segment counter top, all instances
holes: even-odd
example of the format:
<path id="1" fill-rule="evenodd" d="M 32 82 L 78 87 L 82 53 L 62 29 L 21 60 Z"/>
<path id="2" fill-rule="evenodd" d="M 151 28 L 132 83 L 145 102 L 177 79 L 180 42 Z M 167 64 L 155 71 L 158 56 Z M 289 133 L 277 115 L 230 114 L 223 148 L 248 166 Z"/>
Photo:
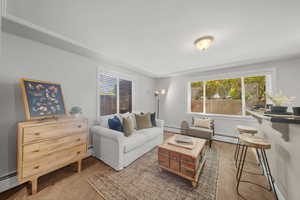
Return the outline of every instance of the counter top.
<path id="1" fill-rule="evenodd" d="M 285 115 L 279 116 L 281 115 L 264 114 L 264 111 L 258 110 L 257 111 L 251 110 L 247 110 L 248 113 L 254 117 L 259 119 L 263 119 L 268 120 L 272 122 L 281 123 L 296 124 L 300 124 L 300 116 L 289 115 Z"/>

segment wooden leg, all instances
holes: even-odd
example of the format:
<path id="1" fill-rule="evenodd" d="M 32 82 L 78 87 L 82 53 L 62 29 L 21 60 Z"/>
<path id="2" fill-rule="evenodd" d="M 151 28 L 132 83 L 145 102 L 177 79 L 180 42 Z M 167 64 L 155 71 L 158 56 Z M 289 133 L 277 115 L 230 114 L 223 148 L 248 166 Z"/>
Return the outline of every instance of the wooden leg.
<path id="1" fill-rule="evenodd" d="M 82 160 L 78 160 L 77 165 L 77 172 L 80 173 L 81 171 Z"/>
<path id="2" fill-rule="evenodd" d="M 35 178 L 30 181 L 31 183 L 31 191 L 32 195 L 36 194 L 37 192 L 37 190 L 38 178 Z"/>
<path id="3" fill-rule="evenodd" d="M 194 188 L 197 187 L 197 182 L 195 181 L 190 182 L 192 183 L 192 185 Z"/>
<path id="4" fill-rule="evenodd" d="M 159 167 L 159 171 L 162 172 L 163 171 L 162 168 Z"/>

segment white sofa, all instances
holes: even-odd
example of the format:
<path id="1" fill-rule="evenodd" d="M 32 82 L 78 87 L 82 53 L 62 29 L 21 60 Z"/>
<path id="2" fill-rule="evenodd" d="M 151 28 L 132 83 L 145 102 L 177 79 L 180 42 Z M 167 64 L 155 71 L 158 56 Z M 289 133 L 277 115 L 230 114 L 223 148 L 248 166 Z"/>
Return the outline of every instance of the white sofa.
<path id="1" fill-rule="evenodd" d="M 102 125 L 93 126 L 91 129 L 93 136 L 93 144 L 94 156 L 101 160 L 110 166 L 117 171 L 121 170 L 133 162 L 138 158 L 158 145 L 163 143 L 163 130 L 164 122 L 161 120 L 156 120 L 157 126 L 152 128 L 137 130 L 131 135 L 127 137 L 121 132 L 115 131 L 108 128 Z"/>

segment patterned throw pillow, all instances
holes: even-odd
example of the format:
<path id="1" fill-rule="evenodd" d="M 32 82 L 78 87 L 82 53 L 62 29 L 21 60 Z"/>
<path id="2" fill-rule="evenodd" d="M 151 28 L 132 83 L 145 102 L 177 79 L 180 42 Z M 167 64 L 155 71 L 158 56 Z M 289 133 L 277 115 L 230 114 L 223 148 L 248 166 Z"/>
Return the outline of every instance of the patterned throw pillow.
<path id="1" fill-rule="evenodd" d="M 123 123 L 124 135 L 128 137 L 129 136 L 134 132 L 134 124 L 133 120 L 131 116 L 127 116 L 129 117 L 123 118 Z"/>
<path id="2" fill-rule="evenodd" d="M 123 132 L 123 127 L 120 120 L 117 116 L 115 116 L 111 119 L 108 119 L 108 125 L 110 129 L 118 131 Z"/>
<path id="3" fill-rule="evenodd" d="M 151 114 L 149 113 L 145 114 L 141 114 L 143 115 L 136 114 L 135 116 L 136 120 L 137 130 L 149 128 L 152 128 L 151 119 Z"/>

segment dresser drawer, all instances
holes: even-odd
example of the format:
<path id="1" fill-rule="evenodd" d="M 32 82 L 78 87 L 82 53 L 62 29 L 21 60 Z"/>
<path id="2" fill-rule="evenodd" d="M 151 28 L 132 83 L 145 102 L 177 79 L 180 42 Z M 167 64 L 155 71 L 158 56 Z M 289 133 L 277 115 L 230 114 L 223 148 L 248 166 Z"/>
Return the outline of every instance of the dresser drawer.
<path id="1" fill-rule="evenodd" d="M 85 144 L 74 147 L 58 152 L 53 153 L 38 160 L 33 161 L 31 162 L 23 163 L 23 167 L 22 176 L 24 178 L 28 177 L 42 173 L 46 173 L 50 171 L 52 171 L 58 168 L 62 167 L 67 164 L 75 161 L 82 158 L 86 155 L 86 144 Z"/>
<path id="2" fill-rule="evenodd" d="M 83 132 L 87 131 L 87 125 L 86 121 L 71 121 L 73 122 L 65 123 L 56 123 L 42 126 L 26 127 L 24 128 L 23 133 L 23 141 L 25 144 L 53 138 L 60 137 L 70 134 L 79 132 Z"/>
<path id="3" fill-rule="evenodd" d="M 87 141 L 87 134 L 85 133 L 79 133 L 81 134 L 76 134 L 60 138 L 44 141 L 33 144 L 24 145 L 23 148 L 23 162 L 30 162 L 37 159 L 42 158 L 52 153 L 66 149 L 68 149 L 81 144 L 85 144 Z"/>

